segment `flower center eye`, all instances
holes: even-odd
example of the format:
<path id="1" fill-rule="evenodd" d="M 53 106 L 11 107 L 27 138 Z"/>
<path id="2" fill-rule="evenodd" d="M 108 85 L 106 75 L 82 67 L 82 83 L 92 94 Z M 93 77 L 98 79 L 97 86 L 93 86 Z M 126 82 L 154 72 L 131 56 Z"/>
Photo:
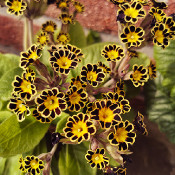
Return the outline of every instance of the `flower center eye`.
<path id="1" fill-rule="evenodd" d="M 76 131 L 80 132 L 83 131 L 83 130 L 84 129 L 80 128 Z"/>
<path id="2" fill-rule="evenodd" d="M 98 155 L 96 158 L 95 156 L 95 160 L 98 161 L 99 159 Z"/>
<path id="3" fill-rule="evenodd" d="M 20 103 L 19 108 L 22 108 L 24 106 L 21 104 Z"/>
<path id="4" fill-rule="evenodd" d="M 134 37 L 135 36 L 131 35 L 131 39 L 134 39 Z"/>

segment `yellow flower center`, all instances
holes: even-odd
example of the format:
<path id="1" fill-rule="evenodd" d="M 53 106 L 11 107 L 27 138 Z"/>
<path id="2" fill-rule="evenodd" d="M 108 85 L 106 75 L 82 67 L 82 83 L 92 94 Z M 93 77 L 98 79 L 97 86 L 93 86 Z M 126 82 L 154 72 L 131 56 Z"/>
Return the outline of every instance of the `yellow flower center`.
<path id="1" fill-rule="evenodd" d="M 107 53 L 107 54 L 110 59 L 114 59 L 118 57 L 119 55 L 118 51 L 112 50 L 108 52 Z"/>
<path id="2" fill-rule="evenodd" d="M 67 7 L 67 3 L 66 2 L 62 2 L 59 4 L 59 8 L 66 8 Z"/>
<path id="3" fill-rule="evenodd" d="M 36 52 L 32 52 L 29 56 L 29 59 L 32 58 L 30 59 L 37 60 L 39 56 L 38 56 Z"/>
<path id="4" fill-rule="evenodd" d="M 163 31 L 158 30 L 155 32 L 155 36 L 154 36 L 156 40 L 160 43 L 163 43 L 164 35 L 163 36 Z"/>
<path id="5" fill-rule="evenodd" d="M 129 42 L 134 42 L 138 41 L 139 36 L 138 35 L 138 34 L 134 32 L 131 32 L 127 34 L 128 43 Z"/>
<path id="6" fill-rule="evenodd" d="M 79 5 L 75 5 L 76 10 L 80 13 L 81 11 L 82 13 L 82 7 Z"/>
<path id="7" fill-rule="evenodd" d="M 74 84 L 77 88 L 78 89 L 82 88 L 82 85 L 80 81 L 74 81 L 73 86 Z"/>
<path id="8" fill-rule="evenodd" d="M 66 35 L 62 34 L 59 38 L 58 40 L 62 42 L 65 42 L 67 39 Z"/>
<path id="9" fill-rule="evenodd" d="M 87 74 L 87 80 L 94 81 L 98 80 L 97 79 L 97 75 L 98 76 L 96 72 L 92 71 L 89 71 Z"/>
<path id="10" fill-rule="evenodd" d="M 69 23 L 73 22 L 72 21 L 70 17 L 64 17 L 63 19 L 65 23 L 71 22 Z"/>
<path id="11" fill-rule="evenodd" d="M 77 123 L 73 124 L 72 131 L 72 133 L 78 137 L 80 137 L 84 135 L 86 133 L 88 133 L 88 129 L 86 123 L 85 123 L 81 121 L 80 121 Z"/>
<path id="12" fill-rule="evenodd" d="M 65 56 L 61 57 L 59 57 L 61 58 L 57 60 L 57 64 L 61 67 L 59 68 L 68 69 L 71 65 L 72 61 L 67 57 L 63 57 Z"/>
<path id="13" fill-rule="evenodd" d="M 117 142 L 121 143 L 119 142 L 125 142 L 125 139 L 126 141 L 128 131 L 125 130 L 125 128 L 118 128 L 114 136 L 117 141 Z"/>
<path id="14" fill-rule="evenodd" d="M 40 36 L 39 40 L 40 44 L 45 44 L 47 40 L 47 37 L 45 36 Z"/>
<path id="15" fill-rule="evenodd" d="M 129 7 L 131 8 L 126 9 L 124 12 L 125 15 L 131 17 L 132 18 L 136 18 L 137 17 L 139 13 L 138 10 L 135 9 L 135 8 Z"/>
<path id="16" fill-rule="evenodd" d="M 104 161 L 103 156 L 102 154 L 94 154 L 93 153 L 92 158 L 91 160 L 96 164 L 100 163 Z"/>
<path id="17" fill-rule="evenodd" d="M 33 159 L 30 163 L 32 169 L 36 169 L 40 166 L 39 165 L 38 161 L 34 160 Z"/>
<path id="18" fill-rule="evenodd" d="M 12 6 L 10 8 L 17 12 L 18 11 L 22 10 L 21 9 L 22 3 L 17 0 L 15 0 L 12 4 Z"/>
<path id="19" fill-rule="evenodd" d="M 99 110 L 99 120 L 105 122 L 112 122 L 113 118 L 114 120 L 114 115 L 112 110 L 108 108 L 103 108 Z"/>
<path id="20" fill-rule="evenodd" d="M 21 87 L 22 91 L 27 93 L 32 94 L 31 83 L 29 81 L 23 80 L 21 84 Z"/>
<path id="21" fill-rule="evenodd" d="M 81 96 L 76 92 L 75 92 L 69 96 L 71 104 L 79 104 L 80 100 L 81 100 Z"/>
<path id="22" fill-rule="evenodd" d="M 26 108 L 24 104 L 23 105 L 21 100 L 17 100 L 17 107 L 22 114 L 25 110 L 26 112 Z"/>
<path id="23" fill-rule="evenodd" d="M 142 75 L 140 72 L 141 71 L 136 70 L 133 74 L 133 79 L 137 81 L 139 81 L 141 79 Z"/>
<path id="24" fill-rule="evenodd" d="M 52 25 L 48 25 L 47 27 L 46 25 L 45 31 L 48 32 L 54 32 L 54 27 Z"/>
<path id="25" fill-rule="evenodd" d="M 154 17 L 155 17 L 157 21 L 162 21 L 163 18 L 164 17 L 160 15 L 162 14 L 154 13 Z"/>
<path id="26" fill-rule="evenodd" d="M 57 109 L 55 108 L 59 107 L 59 105 L 58 98 L 55 96 L 48 96 L 46 100 L 44 102 L 45 107 L 51 111 L 52 110 Z"/>

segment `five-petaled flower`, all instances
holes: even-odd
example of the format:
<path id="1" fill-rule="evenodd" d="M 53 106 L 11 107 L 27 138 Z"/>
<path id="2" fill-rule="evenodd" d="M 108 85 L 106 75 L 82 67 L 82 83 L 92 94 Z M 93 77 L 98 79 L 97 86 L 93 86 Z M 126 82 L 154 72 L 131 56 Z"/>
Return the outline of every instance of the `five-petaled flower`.
<path id="1" fill-rule="evenodd" d="M 7 11 L 11 14 L 15 14 L 16 16 L 21 15 L 22 15 L 27 6 L 26 2 L 25 2 L 22 0 L 7 0 L 6 3 L 7 7 L 8 5 L 8 10 Z"/>
<path id="2" fill-rule="evenodd" d="M 130 76 L 131 81 L 132 81 L 134 86 L 137 87 L 141 85 L 141 86 L 145 85 L 143 84 L 148 81 L 148 77 L 149 78 L 147 69 L 145 68 L 141 65 L 139 66 L 135 64 L 134 66 L 133 64 L 133 72 Z"/>
<path id="3" fill-rule="evenodd" d="M 150 63 L 148 67 L 148 73 L 150 78 L 152 79 L 156 78 L 156 67 L 155 63 L 152 62 L 154 61 L 150 61 Z"/>
<path id="4" fill-rule="evenodd" d="M 129 49 L 132 46 L 139 47 L 144 39 L 143 37 L 144 33 L 144 31 L 141 27 L 137 27 L 137 29 L 134 25 L 130 25 L 130 26 L 124 28 L 123 33 L 120 35 L 122 42 L 127 44 Z"/>
<path id="5" fill-rule="evenodd" d="M 108 138 L 109 141 L 111 145 L 119 146 L 118 147 L 119 151 L 124 151 L 128 150 L 128 146 L 129 144 L 133 144 L 135 141 L 136 133 L 135 135 L 134 129 L 134 125 L 127 120 L 126 121 L 122 121 L 116 122 L 114 124 L 114 132 L 109 133 Z"/>
<path id="6" fill-rule="evenodd" d="M 99 83 L 103 82 L 105 77 L 105 75 L 102 69 L 101 68 L 97 68 L 99 67 L 95 64 L 91 65 L 93 64 L 87 64 L 87 65 L 82 67 L 81 75 L 81 79 L 83 82 L 87 82 L 94 87 L 97 87 Z"/>
<path id="7" fill-rule="evenodd" d="M 25 69 L 30 65 L 36 61 L 36 60 L 40 58 L 41 54 L 41 50 L 42 49 L 38 48 L 38 46 L 34 44 L 26 51 L 28 52 L 23 52 L 21 53 L 21 57 L 20 66 L 24 69 Z"/>
<path id="8" fill-rule="evenodd" d="M 73 15 L 70 15 L 66 13 L 61 13 L 59 17 L 57 18 L 60 19 L 63 24 L 73 24 L 74 22 Z"/>
<path id="9" fill-rule="evenodd" d="M 168 29 L 166 29 L 164 24 L 162 23 L 160 23 L 156 25 L 151 31 L 153 35 L 153 40 L 154 44 L 155 44 L 162 47 L 163 48 L 167 47 L 169 44 L 169 39 L 168 41 L 169 36 Z"/>
<path id="10" fill-rule="evenodd" d="M 68 109 L 71 111 L 78 111 L 85 106 L 85 104 L 87 101 L 88 94 L 86 92 L 83 88 L 79 88 L 79 90 L 76 86 L 72 86 L 69 91 L 68 90 L 65 96 L 66 102 L 67 100 Z"/>
<path id="11" fill-rule="evenodd" d="M 110 128 L 112 125 L 114 121 L 121 121 L 121 115 L 120 117 L 121 112 L 122 112 L 120 107 L 119 107 L 117 103 L 113 104 L 111 100 L 103 100 L 95 102 L 95 108 L 91 113 L 91 119 L 93 119 L 99 121 L 102 128 Z"/>
<path id="12" fill-rule="evenodd" d="M 60 44 L 64 44 L 62 45 L 69 43 L 70 41 L 70 37 L 69 33 L 60 32 L 57 36 L 57 42 Z"/>
<path id="13" fill-rule="evenodd" d="M 85 157 L 90 164 L 90 165 L 92 168 L 97 167 L 98 169 L 102 169 L 109 165 L 109 158 L 108 158 L 104 156 L 105 152 L 106 151 L 102 148 L 100 148 L 102 149 L 98 148 L 94 151 L 90 150 L 88 150 L 86 155 L 85 156 Z"/>
<path id="14" fill-rule="evenodd" d="M 62 115 L 61 114 L 63 110 L 66 110 L 67 106 L 66 102 L 64 98 L 64 93 L 60 92 L 59 92 L 58 88 L 53 88 L 49 90 L 46 90 L 42 91 L 41 95 L 38 96 L 35 101 L 37 105 L 37 109 L 38 113 L 40 113 L 43 117 L 47 118 L 51 118 L 52 120 L 56 118 L 56 116 Z"/>
<path id="15" fill-rule="evenodd" d="M 32 174 L 33 175 L 39 175 L 44 168 L 44 162 L 37 157 L 33 156 L 26 156 L 24 160 L 25 165 L 24 167 L 28 173 Z"/>
<path id="16" fill-rule="evenodd" d="M 49 41 L 49 37 L 46 32 L 43 32 L 37 36 L 37 40 L 38 44 L 41 44 L 39 45 L 43 46 L 47 45 Z"/>
<path id="17" fill-rule="evenodd" d="M 125 3 L 121 5 L 120 6 L 121 10 L 118 11 L 118 15 L 120 12 L 121 11 L 123 11 L 125 16 L 125 21 L 127 22 L 136 23 L 138 20 L 138 18 L 143 18 L 145 15 L 145 10 L 144 12 L 142 4 L 136 1 L 132 1 L 134 2 L 132 4 L 126 3 Z"/>
<path id="18" fill-rule="evenodd" d="M 80 76 L 76 76 L 76 78 L 73 77 L 71 80 L 71 82 L 69 88 L 69 90 L 72 86 L 76 86 L 77 89 L 85 88 L 87 84 L 85 82 L 81 81 Z"/>
<path id="19" fill-rule="evenodd" d="M 122 47 L 118 45 L 114 44 L 112 44 L 104 46 L 104 48 L 101 53 L 107 61 L 115 61 L 113 62 L 117 61 L 120 61 L 124 56 L 124 51 Z"/>
<path id="20" fill-rule="evenodd" d="M 30 115 L 30 111 L 28 106 L 27 105 L 25 101 L 16 96 L 14 96 L 14 97 L 10 99 L 10 101 L 8 105 L 8 108 L 14 112 L 17 116 L 18 121 L 21 122 L 24 120 L 25 120 L 25 115 L 28 115 L 26 116 Z"/>
<path id="21" fill-rule="evenodd" d="M 70 71 L 70 69 L 75 69 L 78 63 L 78 61 L 79 61 L 74 53 L 68 50 L 62 48 L 62 49 L 59 50 L 54 52 L 52 58 L 51 56 L 50 61 L 51 65 L 55 71 L 63 74 L 68 74 Z"/>
<path id="22" fill-rule="evenodd" d="M 74 6 L 76 11 L 80 13 L 84 12 L 84 5 L 82 4 L 78 1 L 73 1 L 73 6 Z"/>
<path id="23" fill-rule="evenodd" d="M 26 78 L 24 79 L 31 81 L 29 82 L 34 82 L 35 78 L 35 74 L 36 75 L 34 71 L 35 70 L 29 69 L 31 68 L 26 68 L 22 75 L 22 77 Z"/>
<path id="24" fill-rule="evenodd" d="M 57 0 L 56 3 L 57 7 L 62 10 L 65 11 L 69 6 L 70 0 Z"/>
<path id="25" fill-rule="evenodd" d="M 102 62 L 98 62 L 97 65 L 98 67 L 102 69 L 104 73 L 108 73 L 108 75 L 111 71 L 111 69 L 103 63 Z"/>
<path id="26" fill-rule="evenodd" d="M 22 78 L 18 76 L 16 76 L 15 79 L 14 83 L 13 81 L 14 92 L 20 95 L 20 98 L 27 100 L 30 100 L 32 97 L 33 96 L 36 94 L 36 88 L 32 81 L 29 80 L 23 77 Z"/>
<path id="27" fill-rule="evenodd" d="M 80 143 L 85 140 L 86 141 L 90 139 L 90 135 L 94 135 L 96 131 L 96 127 L 94 126 L 92 121 L 90 121 L 90 117 L 87 114 L 79 113 L 77 115 L 73 115 L 73 116 L 68 118 L 68 123 L 67 121 L 66 126 L 63 130 L 65 134 L 65 136 L 71 140 L 72 142 L 76 142 Z"/>
<path id="28" fill-rule="evenodd" d="M 166 15 L 164 14 L 166 13 L 162 12 L 164 11 L 158 8 L 152 7 L 149 12 L 149 14 L 153 16 L 155 18 L 157 22 L 161 22 Z"/>
<path id="29" fill-rule="evenodd" d="M 55 23 L 52 21 L 47 21 L 46 23 L 42 24 L 42 30 L 45 32 L 50 33 L 54 33 L 54 31 L 55 31 L 57 27 L 56 23 Z"/>

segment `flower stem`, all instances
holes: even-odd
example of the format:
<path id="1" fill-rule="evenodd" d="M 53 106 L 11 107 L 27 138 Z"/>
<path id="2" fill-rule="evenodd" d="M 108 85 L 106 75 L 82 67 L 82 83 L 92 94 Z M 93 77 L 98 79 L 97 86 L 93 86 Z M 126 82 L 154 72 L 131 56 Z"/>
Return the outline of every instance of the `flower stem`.
<path id="1" fill-rule="evenodd" d="M 27 17 L 24 17 L 24 24 L 23 37 L 23 50 L 26 51 L 28 47 L 28 24 L 27 19 L 28 21 Z"/>

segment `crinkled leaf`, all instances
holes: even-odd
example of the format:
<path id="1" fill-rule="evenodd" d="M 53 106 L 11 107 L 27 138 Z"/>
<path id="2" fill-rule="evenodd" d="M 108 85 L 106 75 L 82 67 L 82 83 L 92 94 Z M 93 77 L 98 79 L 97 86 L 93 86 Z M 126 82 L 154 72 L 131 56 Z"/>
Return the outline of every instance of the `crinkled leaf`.
<path id="1" fill-rule="evenodd" d="M 70 37 L 71 41 L 70 39 L 70 44 L 74 45 L 80 48 L 81 48 L 85 47 L 87 43 L 86 42 L 86 37 L 83 29 L 81 25 L 77 22 L 75 24 L 71 24 L 69 30 Z"/>
<path id="2" fill-rule="evenodd" d="M 9 100 L 11 96 L 12 90 L 13 90 L 12 83 L 14 81 L 14 77 L 17 75 L 21 75 L 22 71 L 22 69 L 18 67 L 17 68 L 9 69 L 9 71 L 8 71 L 4 74 L 3 75 L 0 79 L 0 99 L 3 100 Z"/>
<path id="3" fill-rule="evenodd" d="M 1 123 L 6 119 L 13 115 L 10 111 L 0 111 L 0 123 Z"/>
<path id="4" fill-rule="evenodd" d="M 64 146 L 60 152 L 59 157 L 59 167 L 60 175 L 73 175 L 71 174 L 80 175 L 95 175 L 96 173 L 96 169 L 92 169 L 90 166 L 90 165 L 85 158 L 85 155 L 88 149 L 88 146 L 84 144 L 86 144 L 87 143 L 83 143 L 79 145 L 64 145 Z"/>
<path id="5" fill-rule="evenodd" d="M 40 141 L 44 136 L 48 129 L 49 125 L 50 124 L 43 124 L 39 122 L 33 117 L 32 116 L 26 117 L 25 121 L 21 122 L 18 122 L 17 119 L 16 115 L 13 115 L 0 124 L 0 136 L 1 134 L 0 141 L 0 156 L 3 157 L 7 157 L 12 156 L 17 154 L 21 154 L 25 152 L 29 151 L 35 147 Z"/>

